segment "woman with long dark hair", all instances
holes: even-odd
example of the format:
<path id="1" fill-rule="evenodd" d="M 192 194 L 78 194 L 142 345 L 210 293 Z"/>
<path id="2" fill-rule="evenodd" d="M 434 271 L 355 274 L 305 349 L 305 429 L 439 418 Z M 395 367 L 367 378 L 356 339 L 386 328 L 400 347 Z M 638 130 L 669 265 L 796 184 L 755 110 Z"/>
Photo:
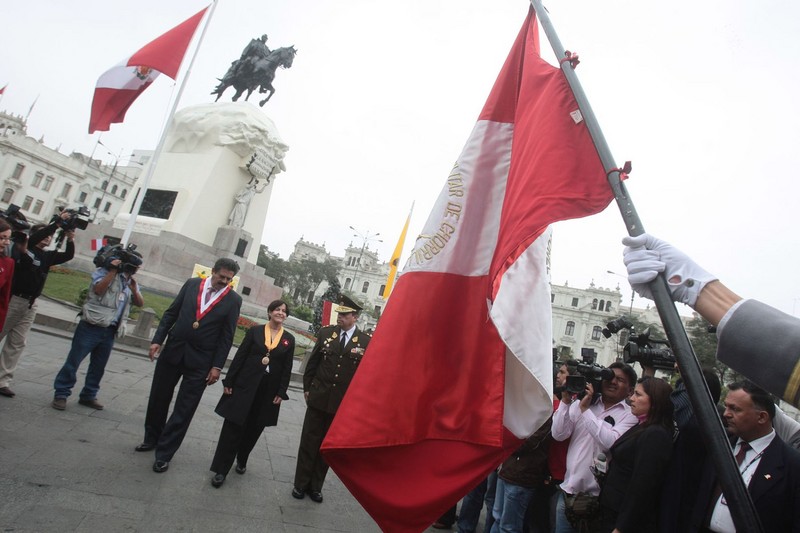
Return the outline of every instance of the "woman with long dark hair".
<path id="1" fill-rule="evenodd" d="M 295 340 L 292 334 L 284 330 L 283 323 L 289 315 L 288 305 L 283 300 L 276 300 L 268 305 L 269 323 L 249 328 L 237 352 L 223 381 L 224 391 L 216 409 L 217 413 L 225 418 L 210 470 L 215 473 L 211 483 L 215 487 L 221 487 L 235 459 L 237 474 L 244 474 L 249 456 L 265 427 L 277 425 L 281 401 L 288 400 L 287 392 L 292 369 Z"/>
<path id="2" fill-rule="evenodd" d="M 609 450 L 611 456 L 606 477 L 601 490 L 600 499 L 603 521 L 603 530 L 616 533 L 641 533 L 658 531 L 659 504 L 661 500 L 661 491 L 672 453 L 673 429 L 673 406 L 670 396 L 673 387 L 661 379 L 646 377 L 639 380 L 630 398 L 631 412 L 639 418 L 639 423 L 621 436 Z"/>

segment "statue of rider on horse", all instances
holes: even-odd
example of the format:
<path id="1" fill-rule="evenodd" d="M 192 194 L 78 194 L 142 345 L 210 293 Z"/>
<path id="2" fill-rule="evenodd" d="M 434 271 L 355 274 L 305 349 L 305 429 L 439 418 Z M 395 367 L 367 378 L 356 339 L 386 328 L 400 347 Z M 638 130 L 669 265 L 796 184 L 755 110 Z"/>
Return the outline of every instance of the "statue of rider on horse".
<path id="1" fill-rule="evenodd" d="M 259 102 L 260 107 L 264 105 L 275 92 L 272 82 L 275 76 L 275 72 L 278 67 L 291 68 L 297 50 L 293 46 L 284 47 L 271 51 L 266 44 L 268 37 L 265 33 L 260 38 L 252 39 L 244 49 L 239 59 L 232 62 L 227 72 L 211 95 L 217 95 L 216 102 L 228 87 L 232 86 L 237 90 L 232 100 L 237 101 L 242 94 L 247 91 L 246 101 L 254 90 L 258 88 L 260 93 L 269 93 L 267 97 Z"/>

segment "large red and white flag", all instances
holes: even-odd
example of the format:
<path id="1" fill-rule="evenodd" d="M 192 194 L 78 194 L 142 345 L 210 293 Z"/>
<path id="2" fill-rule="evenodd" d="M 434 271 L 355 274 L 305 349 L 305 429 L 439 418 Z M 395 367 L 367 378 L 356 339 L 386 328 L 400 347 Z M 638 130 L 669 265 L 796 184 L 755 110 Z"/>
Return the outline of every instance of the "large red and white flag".
<path id="1" fill-rule="evenodd" d="M 201 20 L 208 8 L 206 8 L 154 40 L 101 75 L 97 82 L 92 105 L 89 127 L 89 134 L 98 131 L 108 131 L 111 124 L 123 122 L 127 110 L 144 90 L 162 73 L 173 79 L 177 78 L 179 69 L 189 44 Z"/>
<path id="2" fill-rule="evenodd" d="M 388 532 L 422 531 L 470 490 L 542 424 L 552 412 L 552 338 L 550 294 L 546 265 L 550 223 L 603 211 L 612 198 L 604 170 L 563 73 L 540 58 L 536 22 L 532 11 L 522 28 L 460 157 L 448 178 L 398 282 L 364 358 L 322 446 L 325 459 L 381 528 Z"/>

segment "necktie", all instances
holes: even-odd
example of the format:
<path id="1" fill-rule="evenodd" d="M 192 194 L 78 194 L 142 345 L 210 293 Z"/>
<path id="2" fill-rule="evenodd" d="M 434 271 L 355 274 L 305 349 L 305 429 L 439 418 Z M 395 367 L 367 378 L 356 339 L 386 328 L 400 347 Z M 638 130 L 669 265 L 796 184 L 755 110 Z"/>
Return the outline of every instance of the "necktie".
<path id="1" fill-rule="evenodd" d="M 710 523 L 717 501 L 722 494 L 722 487 L 718 480 L 713 491 L 709 509 L 707 515 L 706 526 Z M 742 442 L 739 450 L 735 456 L 737 466 L 741 467 L 743 461 L 747 452 L 752 447 L 746 442 Z"/>
<path id="2" fill-rule="evenodd" d="M 744 459 L 747 451 L 751 449 L 751 446 L 746 442 L 742 442 L 740 449 L 737 453 L 735 457 L 738 466 L 742 466 L 741 465 Z"/>
<path id="3" fill-rule="evenodd" d="M 344 349 L 347 342 L 347 336 L 346 332 L 342 331 L 340 339 L 340 346 L 342 350 Z"/>

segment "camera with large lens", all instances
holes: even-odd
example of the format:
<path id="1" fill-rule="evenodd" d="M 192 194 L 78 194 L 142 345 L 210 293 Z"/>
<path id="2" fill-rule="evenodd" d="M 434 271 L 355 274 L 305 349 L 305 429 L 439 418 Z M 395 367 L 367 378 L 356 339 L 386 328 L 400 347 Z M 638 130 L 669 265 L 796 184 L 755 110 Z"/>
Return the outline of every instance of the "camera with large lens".
<path id="1" fill-rule="evenodd" d="M 5 211 L 0 210 L 0 217 L 10 225 L 12 230 L 11 241 L 15 243 L 26 243 L 28 236 L 26 232 L 30 229 L 31 225 L 27 220 L 25 216 L 20 210 L 19 206 L 11 203 Z"/>
<path id="2" fill-rule="evenodd" d="M 569 393 L 578 394 L 579 399 L 585 395 L 586 383 L 592 383 L 595 393 L 600 393 L 602 381 L 614 379 L 614 371 L 596 363 L 597 354 L 594 349 L 586 348 L 581 348 L 581 361 L 571 361 L 567 363 L 570 370 L 570 376 L 567 377 L 566 389 Z"/>
<path id="3" fill-rule="evenodd" d="M 93 260 L 95 266 L 110 269 L 117 269 L 123 273 L 134 274 L 142 264 L 142 255 L 136 251 L 136 245 L 130 244 L 124 249 L 121 244 L 109 244 L 100 249 Z M 120 260 L 120 264 L 116 266 L 112 265 L 112 262 L 118 259 Z"/>
<path id="4" fill-rule="evenodd" d="M 55 223 L 59 229 L 59 233 L 55 241 L 55 246 L 57 250 L 63 241 L 65 236 L 65 232 L 77 230 L 85 230 L 88 226 L 91 214 L 90 210 L 84 206 L 79 206 L 75 208 L 69 208 L 61 206 L 58 213 L 52 216 L 50 223 Z M 63 218 L 61 215 L 68 212 L 69 217 Z"/>
<path id="5" fill-rule="evenodd" d="M 620 316 L 620 317 L 606 324 L 606 328 L 601 331 L 605 338 L 609 338 L 613 335 L 624 329 L 629 329 L 633 327 L 632 322 L 628 318 L 624 316 Z"/>
<path id="6" fill-rule="evenodd" d="M 51 223 L 55 222 L 59 228 L 66 231 L 79 229 L 80 230 L 85 230 L 89 224 L 91 213 L 87 207 L 83 206 L 79 206 L 75 208 L 68 208 L 63 206 L 58 208 L 60 213 L 52 216 Z M 67 213 L 70 215 L 66 218 L 62 218 L 60 214 Z"/>
<path id="7" fill-rule="evenodd" d="M 650 328 L 646 328 L 643 333 L 636 335 L 632 332 L 628 342 L 623 349 L 623 359 L 625 363 L 630 364 L 637 362 L 643 367 L 650 367 L 662 370 L 673 370 L 676 360 L 675 356 L 668 347 L 669 343 L 665 340 L 657 340 L 649 338 L 651 334 Z M 654 345 L 666 345 L 666 348 L 658 348 Z"/>

